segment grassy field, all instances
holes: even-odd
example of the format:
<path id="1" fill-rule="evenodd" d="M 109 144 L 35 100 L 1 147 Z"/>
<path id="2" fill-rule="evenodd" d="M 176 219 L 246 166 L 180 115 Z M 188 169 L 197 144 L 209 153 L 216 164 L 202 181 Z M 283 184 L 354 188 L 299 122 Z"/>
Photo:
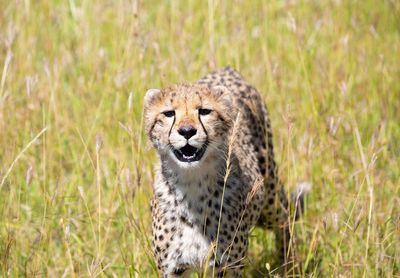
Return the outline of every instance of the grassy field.
<path id="1" fill-rule="evenodd" d="M 0 0 L 0 271 L 2 277 L 36 276 L 65 277 L 107 276 L 156 277 L 157 273 L 149 247 L 151 186 L 156 156 L 142 130 L 142 105 L 144 92 L 149 88 L 166 86 L 179 81 L 195 80 L 212 70 L 228 65 L 235 67 L 262 92 L 270 111 L 280 175 L 290 193 L 299 182 L 309 182 L 314 186 L 307 199 L 307 212 L 295 226 L 295 245 L 305 276 L 332 277 L 390 277 L 400 274 L 400 1 L 359 1 L 192 1 L 62 1 Z M 252 235 L 247 274 L 257 272 L 273 274 L 274 243 L 272 233 L 255 228 Z"/>

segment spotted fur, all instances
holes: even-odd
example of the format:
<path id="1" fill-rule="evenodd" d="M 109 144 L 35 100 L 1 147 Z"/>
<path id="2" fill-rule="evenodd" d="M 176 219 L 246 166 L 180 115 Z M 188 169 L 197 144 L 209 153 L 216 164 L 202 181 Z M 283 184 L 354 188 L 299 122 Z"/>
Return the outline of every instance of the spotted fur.
<path id="1" fill-rule="evenodd" d="M 249 233 L 251 228 L 258 224 L 275 230 L 280 254 L 283 258 L 290 237 L 286 223 L 287 215 L 287 202 L 286 195 L 278 180 L 273 149 L 271 128 L 266 108 L 258 91 L 244 80 L 238 72 L 229 67 L 210 74 L 194 83 L 177 85 L 161 90 L 150 90 L 145 97 L 145 129 L 160 157 L 154 185 L 154 196 L 151 203 L 152 215 L 152 245 L 158 268 L 163 277 L 175 277 L 188 275 L 192 271 L 213 273 L 217 275 L 229 277 L 241 277 L 247 251 Z M 187 144 L 206 151 L 199 161 L 189 162 L 181 162 L 174 153 Z M 195 130 L 195 135 L 186 140 L 179 131 L 188 126 Z"/>

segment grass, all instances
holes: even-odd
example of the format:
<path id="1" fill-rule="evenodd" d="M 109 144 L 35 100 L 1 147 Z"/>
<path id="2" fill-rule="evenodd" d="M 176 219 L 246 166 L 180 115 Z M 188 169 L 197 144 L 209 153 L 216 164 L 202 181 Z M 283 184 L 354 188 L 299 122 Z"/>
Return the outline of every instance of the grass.
<path id="1" fill-rule="evenodd" d="M 293 243 L 299 255 L 305 276 L 333 277 L 386 277 L 399 275 L 400 267 L 400 6 L 398 1 L 224 1 L 29 1 L 2 1 L 0 15 L 0 268 L 2 276 L 111 276 L 156 277 L 156 268 L 149 247 L 150 219 L 149 203 L 155 154 L 143 133 L 142 124 L 142 98 L 147 89 L 187 80 L 195 80 L 209 71 L 229 64 L 238 69 L 261 91 L 269 108 L 273 126 L 277 161 L 280 167 L 280 176 L 290 192 L 300 182 L 310 182 L 314 187 L 307 199 L 305 215 L 294 227 L 296 237 Z M 271 233 L 256 228 L 251 237 L 249 276 L 252 268 L 273 273 L 274 241 Z"/>

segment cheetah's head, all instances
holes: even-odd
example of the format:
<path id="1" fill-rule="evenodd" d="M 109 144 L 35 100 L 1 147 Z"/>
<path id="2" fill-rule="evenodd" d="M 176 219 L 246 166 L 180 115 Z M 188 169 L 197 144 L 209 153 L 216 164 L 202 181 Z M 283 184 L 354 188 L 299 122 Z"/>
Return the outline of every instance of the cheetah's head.
<path id="1" fill-rule="evenodd" d="M 232 96 L 226 87 L 220 86 L 211 88 L 201 85 L 193 85 L 184 84 L 173 86 L 164 90 L 152 89 L 147 92 L 144 99 L 145 113 L 145 128 L 147 133 L 161 157 L 162 160 L 168 159 L 173 161 L 181 168 L 190 168 L 198 166 L 206 160 L 213 160 L 224 156 L 224 151 L 229 132 L 233 123 L 235 113 Z"/>

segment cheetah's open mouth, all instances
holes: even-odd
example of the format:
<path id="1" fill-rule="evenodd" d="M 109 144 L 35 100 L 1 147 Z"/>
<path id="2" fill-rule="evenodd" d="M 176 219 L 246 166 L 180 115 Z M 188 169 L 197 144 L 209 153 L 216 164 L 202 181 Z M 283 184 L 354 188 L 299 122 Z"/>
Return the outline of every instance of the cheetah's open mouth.
<path id="1" fill-rule="evenodd" d="M 174 149 L 173 151 L 178 160 L 182 162 L 192 162 L 199 161 L 203 156 L 207 147 L 207 144 L 205 144 L 200 148 L 199 149 L 192 146 L 188 144 L 185 145 L 185 146 L 180 149 Z"/>

